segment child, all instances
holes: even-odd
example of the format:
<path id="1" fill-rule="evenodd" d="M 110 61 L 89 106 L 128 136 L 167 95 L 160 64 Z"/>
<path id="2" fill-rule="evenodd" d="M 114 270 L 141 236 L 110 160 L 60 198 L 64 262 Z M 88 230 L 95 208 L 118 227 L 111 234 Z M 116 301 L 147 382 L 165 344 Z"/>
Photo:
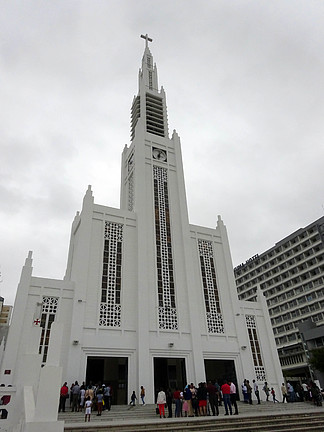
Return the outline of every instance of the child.
<path id="1" fill-rule="evenodd" d="M 134 406 L 135 406 L 135 401 L 137 398 L 135 392 L 134 390 L 131 396 L 131 400 L 130 404 Z"/>
<path id="2" fill-rule="evenodd" d="M 271 394 L 273 398 L 273 402 L 275 403 L 276 402 L 280 403 L 279 402 L 276 398 L 275 396 L 275 392 L 274 388 L 271 388 Z"/>
<path id="3" fill-rule="evenodd" d="M 88 422 L 90 422 L 91 410 L 92 402 L 89 396 L 86 398 L 85 407 L 85 423 L 87 420 L 87 416 L 88 418 Z"/>

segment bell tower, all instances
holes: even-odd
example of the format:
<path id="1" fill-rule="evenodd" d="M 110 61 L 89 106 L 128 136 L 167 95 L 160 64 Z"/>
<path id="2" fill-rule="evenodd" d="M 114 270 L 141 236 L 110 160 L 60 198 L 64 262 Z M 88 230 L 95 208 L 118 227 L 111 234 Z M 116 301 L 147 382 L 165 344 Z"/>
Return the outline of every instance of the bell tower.
<path id="1" fill-rule="evenodd" d="M 153 57 L 147 43 L 153 40 L 147 36 L 149 35 L 141 35 L 141 37 L 145 39 L 146 43 L 142 61 L 142 66 L 139 72 L 139 88 L 138 95 L 134 98 L 131 110 L 131 140 L 134 140 L 137 129 L 136 127 L 140 118 L 144 120 L 146 132 L 161 137 L 168 137 L 168 127 L 165 94 L 162 88 L 159 92 L 158 84 L 157 68 L 153 61 Z"/>
<path id="2" fill-rule="evenodd" d="M 179 135 L 174 131 L 170 139 L 169 134 L 166 101 L 166 95 L 163 88 L 159 89 L 157 69 L 148 45 L 152 40 L 146 35 L 141 35 L 145 40 L 145 47 L 138 79 L 138 94 L 134 97 L 131 110 L 131 143 L 129 147 L 125 146 L 122 159 L 121 208 L 135 213 L 137 220 L 137 260 L 138 320 L 139 324 L 138 339 L 139 355 L 143 357 L 138 364 L 147 364 L 149 357 L 149 342 L 150 332 L 179 332 L 179 291 L 185 298 L 189 283 L 187 279 L 190 272 L 187 268 L 192 259 L 188 251 L 190 246 L 185 244 L 189 238 L 189 224 Z"/>
<path id="3" fill-rule="evenodd" d="M 178 330 L 178 320 L 175 275 L 175 261 L 177 253 L 174 244 L 177 240 L 182 243 L 184 230 L 188 236 L 188 217 L 179 138 L 176 132 L 169 138 L 167 117 L 166 96 L 163 87 L 159 91 L 157 68 L 153 61 L 153 57 L 148 45 L 153 40 L 146 35 L 140 35 L 145 41 L 145 47 L 138 82 L 138 94 L 134 98 L 131 110 L 131 146 L 125 148 L 123 154 L 122 175 L 123 183 L 122 188 L 121 207 L 137 214 L 138 241 L 139 247 L 138 253 L 139 261 L 143 258 L 143 263 L 139 265 L 139 278 L 143 267 L 143 275 L 147 280 L 139 280 L 139 289 L 147 289 L 145 296 L 156 296 L 157 310 L 156 320 L 158 330 Z M 151 260 L 151 271 L 146 267 Z"/>

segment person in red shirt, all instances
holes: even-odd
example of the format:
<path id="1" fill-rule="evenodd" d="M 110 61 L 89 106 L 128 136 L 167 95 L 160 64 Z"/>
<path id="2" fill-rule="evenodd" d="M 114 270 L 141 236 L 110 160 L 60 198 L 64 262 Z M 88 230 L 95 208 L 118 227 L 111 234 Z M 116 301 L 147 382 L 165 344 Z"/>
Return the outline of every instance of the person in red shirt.
<path id="1" fill-rule="evenodd" d="M 173 398 L 175 401 L 175 417 L 180 417 L 181 413 L 181 393 L 179 389 L 177 389 L 173 394 Z"/>
<path id="2" fill-rule="evenodd" d="M 68 394 L 69 390 L 67 386 L 67 382 L 65 382 L 61 388 L 60 391 L 60 392 L 59 410 L 58 410 L 60 413 L 61 409 L 64 413 L 65 411 L 65 407 L 66 399 L 68 398 Z"/>
<path id="3" fill-rule="evenodd" d="M 229 415 L 229 411 L 228 413 L 229 410 L 231 415 L 232 415 L 232 407 L 230 399 L 230 387 L 229 382 L 225 382 L 221 387 L 221 392 L 222 390 L 224 404 L 225 410 L 225 415 Z"/>

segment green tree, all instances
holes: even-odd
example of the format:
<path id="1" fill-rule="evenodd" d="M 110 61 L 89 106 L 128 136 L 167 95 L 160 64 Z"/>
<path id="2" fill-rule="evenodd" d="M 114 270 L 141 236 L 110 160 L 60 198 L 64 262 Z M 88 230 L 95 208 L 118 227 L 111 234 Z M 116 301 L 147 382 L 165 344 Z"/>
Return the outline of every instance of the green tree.
<path id="1" fill-rule="evenodd" d="M 310 363 L 313 368 L 321 372 L 324 372 L 324 347 L 320 347 L 322 348 L 313 349 L 310 353 L 311 354 Z"/>

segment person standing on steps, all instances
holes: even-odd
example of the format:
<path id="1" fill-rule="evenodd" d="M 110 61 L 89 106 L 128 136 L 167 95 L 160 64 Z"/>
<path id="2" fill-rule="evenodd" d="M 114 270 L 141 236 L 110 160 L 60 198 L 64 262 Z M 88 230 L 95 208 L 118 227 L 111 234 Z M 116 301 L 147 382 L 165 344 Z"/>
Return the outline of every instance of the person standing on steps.
<path id="1" fill-rule="evenodd" d="M 296 400 L 296 396 L 294 388 L 290 382 L 287 382 L 288 401 L 289 402 L 295 402 Z"/>
<path id="2" fill-rule="evenodd" d="M 192 394 L 192 408 L 195 416 L 198 417 L 198 404 L 197 395 L 197 391 L 193 383 L 191 383 L 190 386 L 190 390 Z"/>
<path id="3" fill-rule="evenodd" d="M 175 402 L 175 417 L 180 417 L 181 413 L 181 393 L 178 387 L 174 392 L 173 394 L 173 398 Z"/>
<path id="4" fill-rule="evenodd" d="M 90 422 L 91 410 L 92 402 L 90 398 L 90 396 L 89 395 L 86 399 L 85 404 L 85 423 L 87 420 L 88 417 L 88 422 Z"/>
<path id="5" fill-rule="evenodd" d="M 97 416 L 101 416 L 103 408 L 103 402 L 104 398 L 102 386 L 99 386 L 96 393 L 97 401 L 97 409 L 98 411 Z"/>
<path id="6" fill-rule="evenodd" d="M 161 388 L 157 396 L 157 400 L 156 402 L 158 406 L 159 410 L 160 418 L 165 418 L 165 409 L 166 399 L 166 395 L 162 388 Z"/>
<path id="7" fill-rule="evenodd" d="M 270 400 L 269 399 L 269 395 L 270 393 L 269 389 L 268 384 L 269 383 L 265 382 L 263 388 L 264 393 L 265 391 L 266 397 L 266 401 Z"/>
<path id="8" fill-rule="evenodd" d="M 110 383 L 108 383 L 108 385 L 106 387 L 108 399 L 108 402 L 107 409 L 110 411 L 112 403 L 113 389 Z"/>
<path id="9" fill-rule="evenodd" d="M 187 403 L 188 407 L 188 415 L 189 417 L 193 417 L 192 400 L 192 395 L 189 384 L 187 384 L 185 388 L 183 393 L 184 401 L 185 402 Z"/>
<path id="10" fill-rule="evenodd" d="M 204 382 L 200 382 L 198 386 L 197 395 L 199 410 L 199 415 L 202 416 L 206 416 L 207 414 L 207 390 L 206 385 Z"/>
<path id="11" fill-rule="evenodd" d="M 221 387 L 221 389 L 223 396 L 224 405 L 225 411 L 225 415 L 229 415 L 229 411 L 228 413 L 229 410 L 231 415 L 232 415 L 232 407 L 230 399 L 230 387 L 229 382 L 225 382 Z"/>
<path id="12" fill-rule="evenodd" d="M 79 401 L 80 387 L 77 380 L 75 383 L 72 389 L 72 412 L 79 412 Z"/>
<path id="13" fill-rule="evenodd" d="M 271 389 L 271 394 L 273 398 L 273 402 L 275 403 L 276 402 L 280 403 L 279 402 L 276 398 L 275 391 L 273 387 Z"/>
<path id="14" fill-rule="evenodd" d="M 309 400 L 309 389 L 308 385 L 304 382 L 303 384 L 302 382 L 302 386 L 304 395 L 304 400 L 307 401 Z"/>
<path id="15" fill-rule="evenodd" d="M 137 397 L 136 396 L 135 390 L 134 390 L 131 396 L 131 400 L 130 405 L 131 405 L 135 406 Z"/>
<path id="16" fill-rule="evenodd" d="M 80 388 L 79 400 L 80 404 L 80 411 L 83 412 L 83 410 L 85 402 L 85 386 L 83 383 L 82 386 Z"/>
<path id="17" fill-rule="evenodd" d="M 89 385 L 85 393 L 85 400 L 86 400 L 88 396 L 92 402 L 94 398 L 94 392 L 92 388 L 93 387 Z"/>
<path id="18" fill-rule="evenodd" d="M 168 418 L 172 418 L 172 406 L 173 396 L 172 392 L 170 388 L 168 388 L 166 392 L 166 400 L 168 411 Z"/>
<path id="19" fill-rule="evenodd" d="M 243 395 L 244 403 L 248 403 L 248 396 L 247 392 L 246 379 L 244 379 L 244 381 L 242 385 L 242 391 Z"/>
<path id="20" fill-rule="evenodd" d="M 108 385 L 103 387 L 104 405 L 104 409 L 109 411 L 110 409 L 110 403 L 109 405 L 110 399 L 110 387 Z"/>
<path id="21" fill-rule="evenodd" d="M 236 392 L 236 387 L 234 383 L 230 381 L 229 380 L 230 390 L 230 399 L 231 403 L 235 410 L 234 415 L 238 415 L 238 409 L 237 402 L 236 397 L 237 399 Z"/>
<path id="22" fill-rule="evenodd" d="M 253 380 L 253 387 L 255 395 L 257 399 L 259 405 L 261 403 L 260 400 L 259 391 L 258 386 L 255 380 Z"/>
<path id="23" fill-rule="evenodd" d="M 210 381 L 208 381 L 207 389 L 208 395 L 209 404 L 211 408 L 213 416 L 217 415 L 218 416 L 219 415 L 218 400 L 218 394 L 217 394 L 215 385 Z"/>
<path id="24" fill-rule="evenodd" d="M 64 383 L 60 390 L 60 395 L 59 408 L 58 412 L 62 411 L 65 412 L 65 407 L 66 399 L 67 399 L 69 394 L 69 390 L 67 386 L 67 382 L 64 382 Z"/>
<path id="25" fill-rule="evenodd" d="M 142 405 L 145 405 L 145 399 L 144 401 L 145 395 L 145 388 L 142 386 L 141 385 L 140 392 L 140 396 L 142 401 Z"/>
<path id="26" fill-rule="evenodd" d="M 287 389 L 284 383 L 282 383 L 281 388 L 281 390 L 283 398 L 282 403 L 286 402 L 285 401 L 285 399 L 287 403 L 288 402 L 288 398 Z"/>
<path id="27" fill-rule="evenodd" d="M 247 399 L 249 404 L 252 405 L 252 387 L 250 385 L 249 380 L 246 380 L 247 395 Z"/>

